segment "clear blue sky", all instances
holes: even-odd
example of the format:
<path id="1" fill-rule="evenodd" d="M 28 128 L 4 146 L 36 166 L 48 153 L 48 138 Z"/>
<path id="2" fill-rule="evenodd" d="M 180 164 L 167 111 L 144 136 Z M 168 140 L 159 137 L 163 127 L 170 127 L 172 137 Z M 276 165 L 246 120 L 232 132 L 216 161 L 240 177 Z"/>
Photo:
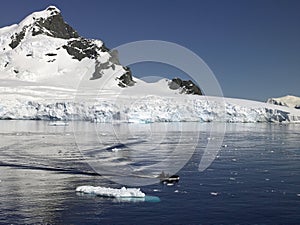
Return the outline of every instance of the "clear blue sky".
<path id="1" fill-rule="evenodd" d="M 223 90 L 225 96 L 261 100 L 265 100 L 269 97 L 282 96 L 288 94 L 300 96 L 300 1 L 296 0 L 209 0 L 205 1 L 189 0 L 153 0 L 149 1 L 117 0 L 110 1 L 88 0 L 82 1 L 52 0 L 46 1 L 29 0 L 23 1 L 9 0 L 1 2 L 0 17 L 0 27 L 18 22 L 31 12 L 43 9 L 50 5 L 54 5 L 60 8 L 66 21 L 84 37 L 103 40 L 109 48 L 133 41 L 153 39 L 174 42 L 190 49 L 200 56 L 205 61 L 215 74 Z M 184 75 L 178 70 L 166 66 L 162 66 L 152 63 L 145 63 L 145 65 L 133 65 L 132 70 L 137 75 L 152 75 L 172 77 Z"/>

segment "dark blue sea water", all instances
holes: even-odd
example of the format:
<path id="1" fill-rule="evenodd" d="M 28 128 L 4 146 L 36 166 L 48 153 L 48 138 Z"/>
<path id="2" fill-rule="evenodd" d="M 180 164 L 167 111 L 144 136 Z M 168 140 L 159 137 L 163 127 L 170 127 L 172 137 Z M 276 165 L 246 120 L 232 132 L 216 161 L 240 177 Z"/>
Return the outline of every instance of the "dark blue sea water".
<path id="1" fill-rule="evenodd" d="M 165 224 L 299 224 L 300 218 L 300 125 L 258 124 L 227 124 L 224 141 L 213 162 L 206 170 L 199 172 L 198 167 L 208 141 L 214 138 L 214 133 L 209 133 L 211 124 L 195 124 L 191 123 L 179 124 L 119 124 L 111 125 L 74 122 L 67 126 L 48 126 L 48 122 L 38 121 L 0 121 L 0 224 Z M 95 149 L 98 144 L 100 149 L 114 147 L 119 151 L 111 153 L 118 159 L 117 163 L 134 161 L 135 166 L 142 168 L 170 154 L 169 148 L 177 148 L 181 150 L 177 161 L 189 159 L 177 173 L 181 178 L 178 184 L 169 186 L 159 183 L 139 187 L 148 195 L 159 197 L 161 202 L 126 201 L 79 194 L 74 191 L 78 185 L 91 185 L 120 188 L 122 185 L 98 175 L 89 166 L 82 152 L 80 148 Z M 100 155 L 97 162 L 105 159 L 106 155 Z M 126 143 L 134 146 L 126 149 Z M 102 140 L 89 143 L 97 138 Z M 81 127 L 76 130 L 74 135 L 74 127 Z M 192 149 L 197 140 L 196 149 Z M 112 136 L 117 137 L 119 144 Z M 112 160 L 108 163 L 116 163 Z"/>

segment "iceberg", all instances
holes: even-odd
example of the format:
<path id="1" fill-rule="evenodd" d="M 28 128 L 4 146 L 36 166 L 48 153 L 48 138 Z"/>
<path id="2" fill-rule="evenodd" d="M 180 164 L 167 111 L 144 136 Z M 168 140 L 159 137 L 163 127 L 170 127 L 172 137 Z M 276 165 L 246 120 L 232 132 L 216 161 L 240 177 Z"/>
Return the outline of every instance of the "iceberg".
<path id="1" fill-rule="evenodd" d="M 119 189 L 103 187 L 99 186 L 95 187 L 96 186 L 80 186 L 76 188 L 76 192 L 79 192 L 87 194 L 91 194 L 104 197 L 115 198 L 145 198 L 146 195 L 138 188 L 129 188 L 123 187 Z"/>

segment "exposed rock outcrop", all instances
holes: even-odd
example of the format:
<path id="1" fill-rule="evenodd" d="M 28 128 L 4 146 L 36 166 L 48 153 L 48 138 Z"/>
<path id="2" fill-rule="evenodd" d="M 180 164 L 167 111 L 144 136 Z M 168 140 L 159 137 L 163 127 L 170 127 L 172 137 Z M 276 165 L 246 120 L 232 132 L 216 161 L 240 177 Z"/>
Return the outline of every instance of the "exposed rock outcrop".
<path id="1" fill-rule="evenodd" d="M 177 90 L 179 89 L 181 94 L 188 94 L 199 95 L 203 95 L 202 91 L 200 89 L 194 82 L 190 80 L 186 81 L 187 80 L 182 80 L 179 78 L 173 78 L 169 83 L 169 88 L 173 90 Z"/>

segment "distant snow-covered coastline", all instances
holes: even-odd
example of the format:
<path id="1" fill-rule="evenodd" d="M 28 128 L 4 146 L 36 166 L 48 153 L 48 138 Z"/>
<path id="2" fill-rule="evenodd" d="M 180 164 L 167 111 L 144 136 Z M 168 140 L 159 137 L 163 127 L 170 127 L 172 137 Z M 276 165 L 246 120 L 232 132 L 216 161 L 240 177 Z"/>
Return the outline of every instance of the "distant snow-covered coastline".
<path id="1" fill-rule="evenodd" d="M 292 108 L 300 109 L 300 97 L 289 95 L 286 96 L 277 98 L 270 98 L 266 101 L 269 103 L 277 105 L 284 106 Z"/>
<path id="2" fill-rule="evenodd" d="M 65 121 L 76 120 L 110 123 L 114 122 L 137 123 L 168 122 L 190 122 L 194 121 L 203 122 L 234 122 L 241 123 L 274 122 L 300 123 L 300 111 L 296 109 L 265 103 L 247 100 L 226 98 L 201 96 L 191 96 L 165 97 L 150 95 L 142 98 L 134 97 L 121 99 L 110 99 L 108 98 L 91 102 L 65 100 L 47 101 L 11 99 L 1 99 L 0 106 L 0 119 L 9 119 L 22 120 L 26 119 L 33 120 L 61 120 Z"/>

